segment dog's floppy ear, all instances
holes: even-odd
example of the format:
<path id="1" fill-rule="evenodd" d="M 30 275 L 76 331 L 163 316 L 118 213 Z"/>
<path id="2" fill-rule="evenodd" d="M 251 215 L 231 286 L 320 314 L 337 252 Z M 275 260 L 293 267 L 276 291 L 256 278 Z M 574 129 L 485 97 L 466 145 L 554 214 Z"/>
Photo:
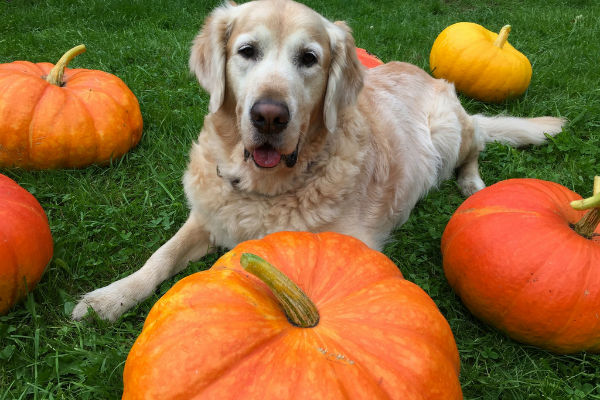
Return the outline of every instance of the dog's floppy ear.
<path id="1" fill-rule="evenodd" d="M 356 53 L 354 40 L 351 34 L 351 29 L 343 22 L 327 23 L 329 37 L 332 57 L 329 70 L 329 74 L 326 93 L 324 103 L 324 121 L 327 129 L 331 132 L 335 131 L 337 123 L 338 111 L 347 106 L 353 104 L 356 100 L 357 96 L 363 85 L 363 68 L 358 59 Z"/>
<path id="2" fill-rule="evenodd" d="M 189 61 L 189 65 L 191 72 L 195 74 L 200 84 L 210 95 L 209 112 L 216 112 L 224 102 L 226 79 L 225 66 L 226 68 L 226 44 L 232 29 L 234 2 L 228 2 L 214 10 L 206 19 L 202 29 L 194 40 Z"/>

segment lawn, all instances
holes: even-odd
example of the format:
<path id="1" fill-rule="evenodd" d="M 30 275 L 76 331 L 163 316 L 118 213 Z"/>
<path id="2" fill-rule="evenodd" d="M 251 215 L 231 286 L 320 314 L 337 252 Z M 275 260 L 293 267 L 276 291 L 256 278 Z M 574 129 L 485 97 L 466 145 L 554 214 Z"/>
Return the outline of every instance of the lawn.
<path id="1" fill-rule="evenodd" d="M 0 63 L 22 60 L 55 62 L 68 49 L 83 42 L 89 49 L 70 66 L 104 70 L 121 77 L 138 97 L 144 119 L 144 133 L 139 146 L 109 166 L 70 170 L 44 171 L 0 170 L 35 195 L 47 212 L 55 243 L 55 255 L 36 290 L 21 304 L 0 319 L 0 399 L 112 399 L 121 397 L 124 361 L 152 304 L 183 275 L 208 268 L 219 254 L 209 256 L 160 286 L 158 292 L 111 325 L 102 321 L 74 322 L 68 317 L 79 295 L 135 271 L 183 222 L 188 214 L 181 181 L 191 143 L 195 140 L 207 111 L 208 97 L 186 69 L 190 44 L 208 12 L 220 2 L 213 0 L 188 1 L 184 0 L 0 0 Z M 554 181 L 589 197 L 594 174 L 600 174 L 600 40 L 600 3 L 595 0 L 513 0 L 475 1 L 460 0 L 390 1 L 306 0 L 308 4 L 332 20 L 345 19 L 353 29 L 357 44 L 384 59 L 408 61 L 428 70 L 428 54 L 435 37 L 445 27 L 457 21 L 474 21 L 496 31 L 509 22 L 514 27 L 509 41 L 529 58 L 534 69 L 531 84 L 524 97 L 494 106 L 462 97 L 462 103 L 470 113 L 562 116 L 570 120 L 564 132 L 543 146 L 516 150 L 500 144 L 490 145 L 480 158 L 482 177 L 487 184 L 514 177 L 531 177 Z M 600 399 L 600 356 L 591 354 L 557 355 L 515 342 L 473 317 L 448 286 L 443 273 L 439 245 L 444 226 L 463 199 L 452 179 L 420 201 L 408 222 L 394 232 L 384 251 L 399 267 L 406 278 L 420 285 L 434 300 L 453 328 L 461 357 L 461 382 L 466 399 Z"/>

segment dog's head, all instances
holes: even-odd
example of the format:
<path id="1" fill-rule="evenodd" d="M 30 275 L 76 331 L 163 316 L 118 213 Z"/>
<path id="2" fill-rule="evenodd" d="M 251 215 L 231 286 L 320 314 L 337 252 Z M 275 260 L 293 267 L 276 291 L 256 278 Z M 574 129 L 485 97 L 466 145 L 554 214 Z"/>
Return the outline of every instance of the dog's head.
<path id="1" fill-rule="evenodd" d="M 362 68 L 356 56 L 354 42 L 349 29 L 344 22 L 332 23 L 307 7 L 289 0 L 261 0 L 238 5 L 228 3 L 214 10 L 195 39 L 191 52 L 190 67 L 210 96 L 209 111 L 213 113 L 226 111 L 235 114 L 235 122 L 244 153 L 244 160 L 258 170 L 294 168 L 305 142 L 313 140 L 311 136 L 335 133 L 340 110 L 354 103 L 363 83 Z"/>

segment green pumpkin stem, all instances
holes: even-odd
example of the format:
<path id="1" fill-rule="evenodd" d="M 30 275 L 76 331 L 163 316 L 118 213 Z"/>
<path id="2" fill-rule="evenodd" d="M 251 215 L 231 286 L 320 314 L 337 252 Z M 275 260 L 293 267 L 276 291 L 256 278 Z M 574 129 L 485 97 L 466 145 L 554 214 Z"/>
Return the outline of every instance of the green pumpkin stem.
<path id="1" fill-rule="evenodd" d="M 511 26 L 510 25 L 506 25 L 501 28 L 501 30 L 493 45 L 499 48 L 503 48 L 504 45 L 507 41 L 509 34 L 511 30 Z"/>
<path id="2" fill-rule="evenodd" d="M 589 210 L 573 227 L 574 230 L 583 237 L 590 239 L 594 236 L 594 232 L 600 223 L 600 176 L 595 176 L 594 183 L 593 196 L 587 199 L 577 200 L 570 203 L 573 208 L 577 210 Z"/>
<path id="3" fill-rule="evenodd" d="M 266 284 L 267 284 L 279 302 L 290 322 L 299 327 L 308 328 L 316 326 L 319 321 L 319 314 L 317 308 L 307 295 L 291 280 L 284 274 L 265 260 L 253 254 L 245 253 L 241 255 L 240 263 L 244 269 L 257 277 Z"/>
<path id="4" fill-rule="evenodd" d="M 54 66 L 46 77 L 45 80 L 49 83 L 56 86 L 62 86 L 63 82 L 63 76 L 66 68 L 68 64 L 72 61 L 74 57 L 86 51 L 85 45 L 81 44 L 71 49 L 64 54 Z"/>

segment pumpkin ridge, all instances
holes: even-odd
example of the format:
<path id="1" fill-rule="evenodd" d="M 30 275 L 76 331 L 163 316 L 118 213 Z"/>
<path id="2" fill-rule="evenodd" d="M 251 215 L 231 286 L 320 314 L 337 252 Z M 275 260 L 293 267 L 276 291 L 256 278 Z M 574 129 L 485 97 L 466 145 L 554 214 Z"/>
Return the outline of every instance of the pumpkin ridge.
<path id="1" fill-rule="evenodd" d="M 34 77 L 29 73 L 24 71 L 17 70 L 13 71 L 6 69 L 0 69 L 0 79 L 9 79 L 9 83 L 14 83 L 13 79 L 16 77 L 13 75 L 18 75 L 18 78 L 22 78 L 31 79 Z"/>
<path id="2" fill-rule="evenodd" d="M 223 363 L 216 369 L 203 373 L 203 378 L 210 377 L 204 382 L 199 382 L 192 380 L 188 380 L 188 385 L 192 384 L 193 386 L 188 386 L 186 392 L 181 394 L 186 396 L 193 392 L 195 396 L 190 399 L 197 399 L 202 398 L 202 394 L 212 386 L 242 366 L 244 360 L 248 360 L 252 355 L 269 348 L 271 346 L 273 346 L 284 337 L 284 331 L 280 331 L 276 335 L 270 336 L 259 342 L 254 343 L 243 352 L 235 357 L 231 357 L 228 361 Z M 149 347 L 156 346 L 157 343 L 151 339 L 151 341 L 145 343 L 141 350 L 137 350 L 142 352 L 146 351 Z M 131 380 L 130 373 L 127 369 L 124 373 L 124 380 Z M 131 350 L 130 354 L 134 354 Z M 122 398 L 129 398 L 125 396 Z"/>
<path id="3" fill-rule="evenodd" d="M 302 284 L 302 289 L 311 300 L 314 301 L 313 297 L 312 288 L 316 286 L 313 284 L 315 275 L 316 267 L 320 264 L 322 257 L 322 240 L 321 235 L 324 233 L 316 234 L 309 233 L 305 235 L 315 247 L 314 251 L 315 261 L 312 265 L 307 265 L 305 269 L 310 270 L 310 275 L 304 277 Z M 285 265 L 289 264 L 287 253 L 285 248 L 281 246 L 279 240 L 270 237 L 264 242 L 269 244 L 271 254 L 275 254 L 277 258 L 276 262 L 271 262 L 277 269 L 281 265 L 285 264 Z M 290 277 L 286 270 L 286 275 L 293 280 L 295 284 L 299 285 L 298 276 Z M 289 232 L 282 232 L 281 235 L 289 236 Z"/>
<path id="4" fill-rule="evenodd" d="M 451 262 L 456 262 L 454 259 L 457 245 L 449 246 L 453 243 L 448 242 L 444 249 L 444 270 L 449 282 L 460 297 L 464 300 L 464 296 L 468 293 L 468 286 L 464 286 L 462 282 L 469 282 L 472 278 L 461 279 L 456 268 L 448 268 L 448 260 L 454 260 Z M 497 316 L 497 320 L 500 325 L 503 325 L 505 316 L 508 315 L 517 300 L 517 295 L 522 292 L 522 285 L 510 291 L 510 302 L 497 307 L 501 311 L 494 311 L 494 315 Z M 470 237 L 473 230 L 477 231 L 477 227 L 483 225 L 484 227 L 491 223 L 482 218 L 471 220 L 466 224 L 460 224 L 460 234 L 453 235 L 452 238 L 464 239 L 464 237 Z M 477 315 L 485 316 L 490 312 L 489 305 L 485 306 L 478 304 L 468 308 Z M 483 273 L 492 267 L 476 265 L 478 273 Z M 536 236 L 536 240 L 544 243 L 545 240 L 542 235 L 547 230 L 543 230 Z M 465 267 L 464 275 L 468 276 L 472 276 L 476 273 Z M 537 224 L 546 222 L 538 217 L 533 223 Z M 544 266 L 540 262 L 534 271 L 535 273 Z M 485 240 L 477 244 L 483 246 L 491 241 Z M 487 214 L 487 217 L 497 217 L 497 214 Z"/>
<path id="5" fill-rule="evenodd" d="M 475 76 L 476 80 L 462 81 L 458 80 L 460 88 L 467 96 L 473 96 L 480 90 L 490 91 L 487 87 L 489 83 L 489 78 L 487 77 L 488 71 L 492 70 L 494 66 L 490 63 L 486 61 L 492 57 L 489 55 L 490 51 L 486 51 L 481 57 L 475 57 L 468 53 L 473 52 L 479 54 L 479 52 L 466 46 L 462 51 L 457 67 L 452 68 L 456 70 L 458 66 L 463 65 L 466 61 L 475 59 L 476 62 L 471 61 L 468 67 L 464 70 L 461 69 L 457 71 L 460 75 L 471 76 Z M 480 41 L 485 44 L 487 41 L 483 39 Z"/>
<path id="6" fill-rule="evenodd" d="M 48 220 L 47 216 L 43 210 L 34 206 L 33 204 L 27 204 L 23 203 L 22 199 L 16 200 L 11 199 L 7 198 L 2 198 L 3 202 L 23 209 L 29 211 L 47 222 Z"/>
<path id="7" fill-rule="evenodd" d="M 413 328 L 407 325 L 403 325 L 383 322 L 375 322 L 371 319 L 367 319 L 363 321 L 342 320 L 346 328 L 350 329 L 351 326 L 362 327 L 361 322 L 368 323 L 370 328 L 389 333 L 394 332 L 394 333 L 401 332 L 409 333 L 409 336 L 422 337 L 428 340 L 423 340 L 423 343 L 427 344 L 427 348 L 443 348 L 447 344 L 443 341 L 438 340 L 435 334 L 429 331 L 420 330 L 418 328 Z M 448 352 L 442 352 L 450 365 L 454 365 L 455 361 Z M 327 324 L 338 324 L 338 322 L 327 319 Z M 350 338 L 345 336 L 344 338 L 351 340 Z M 448 330 L 452 329 L 448 325 Z"/>
<path id="8" fill-rule="evenodd" d="M 70 89 L 74 94 L 79 90 L 93 90 L 99 93 L 102 93 L 109 97 L 123 110 L 127 110 L 131 104 L 135 103 L 139 108 L 139 102 L 129 87 L 125 84 L 123 80 L 116 76 L 103 71 L 86 69 L 71 70 L 76 72 L 67 76 L 69 86 L 64 89 Z M 92 84 L 95 80 L 91 82 L 86 75 L 98 75 L 102 75 L 102 78 L 110 83 L 110 87 L 105 84 L 97 86 Z M 128 99 L 126 103 L 121 102 L 114 94 L 112 89 L 116 88 L 128 94 L 120 97 Z M 127 112 L 129 128 L 133 130 L 135 123 L 135 116 Z M 141 128 L 139 134 L 135 135 L 137 139 L 135 143 L 140 140 Z M 77 80 L 85 80 L 86 85 L 81 85 Z"/>
<path id="9" fill-rule="evenodd" d="M 420 376 L 417 372 L 408 365 L 400 366 L 383 359 L 372 351 L 367 349 L 359 343 L 355 341 L 356 337 L 349 335 L 344 335 L 343 340 L 353 348 L 348 351 L 346 346 L 342 346 L 338 343 L 341 338 L 334 338 L 326 334 L 327 342 L 335 344 L 336 351 L 346 354 L 356 354 L 353 357 L 354 365 L 361 369 L 364 375 L 367 375 L 372 383 L 372 387 L 381 388 L 381 379 L 374 376 L 371 371 L 362 366 L 369 363 L 359 359 L 355 356 L 366 356 L 374 360 L 377 360 L 382 370 L 395 371 L 396 375 L 400 375 L 404 377 L 403 382 L 418 381 Z M 448 357 L 448 354 L 439 350 L 436 345 L 430 345 L 427 341 L 423 340 L 415 333 L 411 339 L 421 340 L 428 352 L 444 357 L 453 368 L 456 373 L 455 364 L 455 360 Z M 412 354 L 416 353 L 414 349 L 406 347 L 407 351 Z M 392 399 L 385 389 L 381 391 L 390 399 Z M 410 387 L 406 386 L 405 387 L 410 390 Z"/>
<path id="10" fill-rule="evenodd" d="M 540 183 L 533 179 L 519 179 L 520 184 L 527 187 L 528 192 L 534 191 L 539 194 L 541 198 L 548 204 L 544 207 L 551 213 L 555 210 L 559 210 L 564 218 L 564 219 L 571 220 L 567 218 L 568 214 L 564 212 L 565 208 L 564 205 L 566 200 L 567 204 L 572 199 L 581 199 L 582 197 L 576 193 L 569 190 L 569 196 L 566 195 L 559 185 L 553 182 L 546 182 L 540 185 Z M 555 192 L 559 189 L 559 193 Z"/>
<path id="11" fill-rule="evenodd" d="M 388 276 L 376 281 L 374 281 L 365 286 L 362 286 L 356 290 L 348 293 L 341 297 L 328 298 L 325 302 L 316 302 L 320 312 L 322 310 L 326 312 L 330 309 L 336 307 L 340 303 L 344 303 L 350 298 L 360 295 L 360 293 L 368 290 L 374 287 L 382 284 L 382 282 L 399 280 L 400 281 L 406 281 L 402 276 Z"/>
<path id="12" fill-rule="evenodd" d="M 521 193 L 526 192 L 529 198 L 535 197 L 536 200 L 540 205 L 536 211 L 540 217 L 545 214 L 560 218 L 561 216 L 569 220 L 572 218 L 567 218 L 568 214 L 564 212 L 565 207 L 561 207 L 567 202 L 567 203 L 572 199 L 580 199 L 582 197 L 571 191 L 572 196 L 567 196 L 563 193 L 557 194 L 556 191 L 560 188 L 554 183 L 550 182 L 542 185 L 534 179 L 526 178 L 517 178 L 499 182 L 489 187 L 496 188 L 497 198 L 499 194 L 505 199 L 505 191 Z M 475 194 L 464 202 L 458 209 L 456 213 L 460 212 L 474 202 L 478 208 L 482 194 Z M 519 206 L 519 208 L 514 208 L 515 212 L 522 213 L 535 212 L 532 210 L 528 210 Z M 497 205 L 486 205 L 485 208 L 490 208 Z M 560 215 L 556 215 L 556 209 L 560 211 Z M 498 207 L 506 207 L 503 204 Z M 516 183 L 519 187 L 515 188 Z M 576 213 L 573 209 L 572 213 Z"/>
<path id="13" fill-rule="evenodd" d="M 421 329 L 422 327 L 410 325 L 410 321 L 403 321 L 399 323 L 395 321 L 387 321 L 380 319 L 374 319 L 372 313 L 367 316 L 364 320 L 350 317 L 339 316 L 339 310 L 329 310 L 321 306 L 320 310 L 325 324 L 335 324 L 363 326 L 363 323 L 368 322 L 369 327 L 378 329 L 382 332 L 401 331 L 406 332 L 428 338 L 427 343 L 435 343 L 435 348 L 445 348 L 448 344 L 430 330 Z M 390 277 L 374 283 L 384 288 L 393 287 L 392 282 L 396 282 L 400 286 L 407 286 L 412 289 L 413 293 L 412 301 L 407 298 L 400 300 L 396 298 L 394 304 L 398 307 L 407 311 L 429 316 L 431 320 L 435 320 L 435 314 L 440 313 L 436 305 L 420 287 L 409 281 L 399 277 Z M 359 299 L 349 299 L 350 296 L 365 296 L 370 287 L 365 287 L 364 289 L 353 293 L 343 299 L 340 299 L 340 304 L 356 303 Z M 443 325 L 439 319 L 440 324 L 435 326 L 438 329 L 445 329 L 450 332 L 452 331 L 449 325 L 445 319 Z M 378 298 L 384 300 L 386 296 L 393 296 L 394 292 L 389 292 Z M 414 302 L 415 292 L 423 300 L 420 302 Z M 447 357 L 452 365 L 455 361 L 451 357 Z M 434 305 L 436 313 L 433 312 L 430 305 Z M 444 354 L 450 356 L 449 352 Z"/>
<path id="14" fill-rule="evenodd" d="M 549 337 L 550 341 L 557 338 L 561 336 L 570 328 L 572 317 L 578 312 L 580 312 L 580 305 L 585 296 L 576 296 L 576 300 L 574 304 L 570 307 L 570 311 L 568 316 L 565 320 L 565 324 L 552 335 Z M 581 285 L 580 292 L 584 293 L 589 282 L 592 277 L 592 273 L 593 269 L 586 266 L 582 266 L 579 270 L 584 270 L 586 274 L 585 279 L 579 280 L 579 282 L 584 282 Z M 582 242 L 579 242 L 579 249 L 587 253 L 591 252 L 591 249 Z M 597 319 L 596 325 L 600 324 L 600 320 Z M 594 329 L 589 329 L 590 332 L 594 332 Z M 588 259 L 585 256 L 584 259 Z"/>
<path id="15" fill-rule="evenodd" d="M 455 215 L 471 215 L 475 216 L 471 219 L 469 224 L 463 224 L 456 226 L 450 231 L 451 235 L 447 234 L 445 230 L 442 236 L 442 242 L 441 249 L 442 253 L 445 253 L 452 243 L 455 238 L 462 234 L 464 229 L 471 229 L 473 224 L 480 224 L 488 217 L 495 216 L 499 214 L 513 214 L 514 216 L 527 215 L 538 218 L 541 217 L 541 214 L 533 211 L 529 212 L 513 208 L 508 209 L 502 206 L 488 206 L 484 208 L 480 208 L 470 207 L 462 209 L 458 209 L 455 213 Z"/>
<path id="16" fill-rule="evenodd" d="M 380 400 L 391 400 L 392 398 L 385 389 L 384 391 L 379 384 L 379 380 L 373 375 L 369 369 L 365 368 L 362 362 L 352 360 L 353 362 L 352 366 L 359 369 L 361 371 L 361 375 L 367 377 L 371 387 L 379 389 L 379 393 L 385 396 L 385 398 L 377 397 L 370 397 Z M 338 354 L 353 354 L 366 353 L 362 347 L 355 344 L 353 344 L 361 350 L 359 351 L 349 352 L 344 347 L 339 344 L 338 340 L 334 338 L 329 334 L 322 332 L 317 332 L 315 329 L 314 333 L 321 339 L 321 343 L 333 344 Z M 346 385 L 339 378 L 338 374 L 335 370 L 335 366 L 334 362 L 327 363 L 330 370 L 333 370 L 333 375 L 337 377 L 337 383 L 341 392 L 345 394 L 347 399 L 350 399 Z M 398 372 L 396 368 L 390 367 L 388 363 L 385 363 L 387 368 Z M 368 352 L 371 357 L 375 359 L 376 357 L 369 352 Z M 325 352 L 328 349 L 323 348 Z M 326 339 L 322 339 L 324 335 Z M 406 373 L 401 375 L 406 376 Z"/>
<path id="17" fill-rule="evenodd" d="M 82 110 L 86 110 L 85 111 L 92 122 L 94 129 L 92 129 L 93 133 L 95 137 L 94 143 L 97 143 L 94 147 L 94 156 L 89 158 L 95 160 L 92 162 L 97 162 L 100 156 L 100 150 L 97 144 L 103 142 L 103 136 L 98 129 L 96 119 L 92 111 L 87 103 L 80 98 L 81 93 L 66 86 L 62 87 L 64 89 L 72 94 L 72 98 L 78 103 Z M 119 109 L 121 109 L 119 104 Z M 112 159 L 112 155 L 110 158 Z"/>
<path id="18" fill-rule="evenodd" d="M 267 351 L 272 347 L 275 347 L 277 342 L 284 339 L 291 329 L 295 328 L 290 325 L 290 329 L 285 329 L 270 337 L 265 339 L 266 340 L 256 343 L 250 347 L 248 352 L 242 354 L 235 358 L 232 358 L 229 364 L 225 364 L 214 374 L 214 378 L 201 388 L 198 388 L 194 391 L 197 391 L 195 395 L 192 399 L 200 399 L 203 392 L 220 380 L 231 374 L 243 367 L 243 363 L 248 360 L 254 355 L 260 352 Z"/>
<path id="19" fill-rule="evenodd" d="M 315 263 L 311 268 L 312 272 L 309 280 L 311 288 L 318 287 L 319 274 L 316 267 L 319 265 L 323 265 L 325 258 L 324 238 L 320 235 L 332 235 L 332 233 L 325 232 L 317 235 L 315 241 L 317 244 Z M 327 307 L 330 302 L 338 302 L 341 298 L 336 296 L 336 288 L 339 286 L 331 285 L 326 290 L 322 290 L 314 296 L 317 298 L 312 298 L 319 311 L 322 309 Z M 358 243 L 366 248 L 368 252 L 372 251 L 365 244 L 357 239 L 353 239 Z M 364 248 L 362 252 L 356 257 L 364 256 Z M 352 293 L 347 293 L 345 297 L 352 295 Z"/>
<path id="20" fill-rule="evenodd" d="M 382 332 L 393 333 L 401 331 L 410 333 L 410 337 L 415 341 L 419 341 L 432 352 L 436 352 L 442 355 L 449 365 L 452 365 L 458 375 L 459 370 L 456 370 L 456 360 L 450 352 L 436 350 L 438 349 L 447 347 L 445 342 L 439 340 L 431 331 L 425 331 L 413 329 L 408 326 L 404 326 L 389 324 L 373 324 L 373 320 L 369 320 L 369 329 L 374 326 Z M 344 321 L 348 330 L 353 325 L 359 328 L 363 326 L 358 322 Z M 353 341 L 353 337 L 348 336 L 344 336 L 345 340 Z M 384 325 L 388 325 L 388 329 L 384 330 Z M 360 348 L 363 353 L 365 348 Z M 360 347 L 357 343 L 353 343 L 357 346 Z M 451 328 L 448 325 L 449 332 Z"/>
<path id="21" fill-rule="evenodd" d="M 64 165 L 77 166 L 77 163 L 74 164 L 69 162 L 73 153 L 73 143 L 81 139 L 81 137 L 76 137 L 77 132 L 67 130 L 69 134 L 67 141 L 67 132 L 61 129 L 55 130 L 46 130 L 45 135 L 42 133 L 44 128 L 39 127 L 55 126 L 53 125 L 48 125 L 48 106 L 51 111 L 59 96 L 60 97 L 61 107 L 54 110 L 53 120 L 62 121 L 69 118 L 68 115 L 72 112 L 73 104 L 77 104 L 73 96 L 69 96 L 64 87 L 56 86 L 47 82 L 46 89 L 43 94 L 39 99 L 30 124 L 29 133 L 29 147 L 28 156 L 34 165 L 44 164 L 48 167 L 54 168 L 58 165 Z M 53 148 L 52 155 L 48 154 L 44 149 Z M 75 115 L 79 115 L 83 110 L 79 106 Z M 41 111 L 37 110 L 44 105 Z M 86 117 L 90 118 L 89 111 Z M 50 99 L 44 98 L 51 95 Z M 70 124 L 65 124 L 69 128 Z"/>
<path id="22" fill-rule="evenodd" d="M 28 139 L 27 141 L 30 149 L 33 145 L 34 124 L 35 117 L 40 107 L 42 100 L 46 95 L 50 89 L 51 89 L 52 85 L 47 83 L 42 91 L 35 104 L 32 110 L 31 117 L 29 124 L 28 131 Z M 31 160 L 31 156 L 30 151 L 27 151 L 27 158 L 29 162 Z"/>
<path id="23" fill-rule="evenodd" d="M 477 92 L 483 90 L 493 93 L 493 97 L 497 97 L 499 93 L 510 97 L 510 93 L 504 93 L 505 91 L 504 87 L 495 90 L 488 87 L 490 82 L 489 79 L 488 74 L 498 75 L 497 72 L 499 69 L 497 66 L 490 63 L 478 63 L 470 65 L 472 66 L 468 71 L 464 71 L 469 75 L 477 76 L 475 80 L 470 82 L 469 87 L 464 89 L 465 94 L 471 97 L 477 96 Z M 479 71 L 473 74 L 472 70 Z"/>
<path id="24" fill-rule="evenodd" d="M 179 307 L 185 307 L 191 311 L 196 310 L 186 305 L 185 297 L 179 292 L 172 292 L 173 287 L 157 303 L 150 312 L 147 319 L 139 338 L 144 340 L 136 341 L 139 346 L 134 345 L 130 354 L 138 353 L 142 354 L 131 356 L 139 363 L 148 362 L 147 355 L 149 349 L 155 348 L 157 340 L 161 340 L 161 336 L 154 336 L 154 331 L 160 332 L 163 327 L 172 325 L 185 319 L 188 315 L 170 311 Z M 246 342 L 251 345 L 214 370 L 203 374 L 211 378 L 200 387 L 195 387 L 191 390 L 200 393 L 214 383 L 226 376 L 222 372 L 235 368 L 240 359 L 245 359 L 264 348 L 270 348 L 275 341 L 292 331 L 293 327 L 286 322 L 279 331 L 274 331 L 269 335 L 258 341 L 253 337 L 246 336 Z M 252 285 L 249 277 L 241 271 L 229 269 L 226 273 L 234 280 L 241 280 L 241 286 Z M 232 333 L 227 331 L 230 325 L 224 324 L 218 328 L 225 335 Z M 182 279 L 177 285 L 181 288 L 185 288 L 185 283 Z M 129 376 L 130 372 L 126 368 L 123 379 L 131 379 L 124 376 Z M 265 318 L 258 312 L 254 318 L 263 319 Z M 213 270 L 208 270 L 193 275 L 202 274 Z M 202 280 L 193 282 L 197 284 L 202 284 Z M 179 352 L 176 347 L 170 351 Z M 206 275 L 197 275 L 198 279 Z M 135 367 L 131 365 L 132 370 L 137 371 Z M 238 296 L 233 292 L 234 297 Z"/>
<path id="25" fill-rule="evenodd" d="M 315 272 L 318 265 L 322 265 L 323 255 L 323 249 L 322 251 L 323 242 L 322 238 L 318 235 L 317 235 L 315 240 L 317 249 L 316 250 L 315 264 L 312 267 L 312 272 L 309 280 L 308 281 L 311 288 L 316 287 L 318 276 Z M 313 299 L 317 308 L 319 312 L 323 304 L 319 301 Z M 319 298 L 320 296 L 316 296 Z"/>
<path id="26" fill-rule="evenodd" d="M 77 80 L 81 78 L 81 75 L 92 74 L 98 74 L 105 71 L 103 71 L 84 68 L 66 68 L 63 78 L 63 84 L 62 88 L 67 89 L 73 89 L 73 86 L 77 86 Z M 113 79 L 107 76 L 112 74 L 105 73 L 107 74 L 102 74 L 102 78 L 107 78 L 112 80 Z"/>
<path id="27" fill-rule="evenodd" d="M 43 81 L 41 81 L 35 78 L 33 80 L 31 75 L 22 72 L 20 77 L 16 79 L 10 79 L 13 78 L 9 75 L 5 76 L 9 82 L 8 85 L 3 87 L 3 92 L 0 96 L 0 101 L 3 101 L 2 96 L 7 96 L 11 95 L 10 90 L 11 87 L 19 88 L 19 85 L 31 85 L 31 80 L 36 81 L 37 88 L 40 92 L 37 97 L 32 99 L 32 103 L 36 105 L 33 107 L 29 106 L 27 115 L 24 119 L 24 121 L 28 121 L 31 125 L 31 119 L 35 113 L 36 107 L 40 98 L 44 95 L 46 88 Z M 29 160 L 29 151 L 25 150 L 29 146 L 30 140 L 24 138 L 17 141 L 17 148 L 23 145 L 23 150 L 20 154 Z M 11 140 L 11 138 L 3 134 L 0 137 L 0 147 L 2 142 L 5 140 Z M 4 101 L 9 107 L 6 107 L 12 111 L 13 109 L 10 105 L 11 101 Z M 35 92 L 31 86 L 28 90 L 29 94 Z M 4 121 L 0 122 L 0 125 L 8 123 L 8 119 Z M 14 147 L 14 144 L 9 147 Z M 40 86 L 42 87 L 40 91 Z"/>
<path id="28" fill-rule="evenodd" d="M 332 302 L 337 302 L 342 298 L 353 294 L 363 289 L 366 284 L 371 285 L 386 279 L 394 277 L 404 279 L 401 272 L 395 264 L 384 255 L 373 250 L 357 239 L 353 238 L 356 241 L 353 250 L 353 264 L 358 265 L 362 259 L 372 268 L 373 261 L 373 257 L 377 257 L 377 262 L 380 266 L 377 275 L 362 277 L 370 280 L 369 284 L 362 281 L 351 286 L 347 284 L 348 279 L 356 280 L 354 271 L 344 270 L 340 277 L 325 287 L 322 282 L 313 284 L 312 287 L 319 287 L 320 293 L 311 292 L 312 296 L 311 298 L 319 309 L 326 307 Z M 318 251 L 318 263 L 327 263 L 326 259 L 327 255 L 322 251 Z M 315 267 L 312 281 L 315 282 L 319 277 L 319 272 Z M 358 245 L 362 246 L 359 252 L 355 249 Z M 343 289 L 346 294 L 338 294 Z M 389 268 L 383 273 L 384 266 Z"/>
<path id="29" fill-rule="evenodd" d="M 527 284 L 520 287 L 516 295 L 512 298 L 510 303 L 503 307 L 503 312 L 498 314 L 499 322 L 500 326 L 505 326 L 506 317 L 511 315 L 514 309 L 515 305 L 523 296 L 527 297 L 528 295 L 527 290 L 532 290 L 531 286 Z M 544 262 L 539 264 L 531 276 L 533 279 L 540 270 L 543 270 L 547 269 L 549 264 L 552 264 L 554 254 L 560 253 L 565 250 L 559 246 L 555 247 L 550 255 L 544 259 Z M 565 319 L 560 331 L 564 331 L 568 326 L 571 316 L 577 311 L 575 306 L 577 305 L 578 301 L 570 307 L 569 317 Z M 554 335 L 547 336 L 546 341 L 553 342 L 552 338 L 559 336 L 555 333 Z M 565 230 L 564 235 L 570 234 L 571 233 Z M 589 270 L 588 272 L 588 278 L 589 276 Z"/>
<path id="30" fill-rule="evenodd" d="M 96 117 L 88 102 L 84 101 L 82 97 L 86 95 L 84 91 L 93 91 L 97 94 L 103 95 L 105 103 L 109 99 L 115 109 L 125 116 L 122 123 L 127 123 L 127 131 L 133 131 L 132 116 L 127 111 L 126 107 L 120 102 L 107 90 L 99 90 L 95 88 L 81 86 L 81 88 L 66 86 L 62 88 L 68 91 L 72 94 L 71 98 L 75 98 L 82 107 L 88 114 L 94 126 L 93 131 L 96 137 L 95 143 L 105 143 L 104 136 L 109 135 L 117 139 L 110 141 L 110 146 L 106 146 L 106 150 L 110 148 L 110 154 L 106 156 L 109 160 L 117 158 L 126 153 L 132 144 L 137 144 L 141 136 L 141 128 L 135 135 L 131 134 L 128 141 L 123 143 L 123 139 L 127 139 L 127 135 L 117 135 L 115 131 L 107 130 L 101 131 L 98 126 L 100 119 Z M 95 145 L 95 151 L 94 162 L 97 162 L 98 158 L 104 158 L 103 151 L 104 149 Z"/>
<path id="31" fill-rule="evenodd" d="M 523 286 L 522 286 L 517 289 L 515 295 L 511 299 L 509 303 L 503 306 L 502 307 L 502 311 L 498 314 L 498 318 L 500 326 L 503 326 L 506 319 L 505 317 L 510 315 L 516 303 L 525 290 Z M 545 259 L 544 262 L 537 265 L 534 271 L 530 273 L 533 278 L 543 268 L 547 261 Z M 554 253 L 555 253 L 563 249 L 554 248 Z"/>
<path id="32" fill-rule="evenodd" d="M 257 292 L 269 296 L 269 300 L 277 314 L 281 314 L 280 318 L 286 329 L 292 327 L 279 306 L 275 297 L 266 284 L 259 289 L 252 289 L 250 285 L 254 282 L 260 282 L 258 278 L 242 270 L 229 268 L 226 266 L 218 266 L 202 272 L 209 272 L 213 275 L 221 275 L 228 280 L 237 281 L 242 290 L 235 290 L 230 286 L 227 288 L 232 298 L 237 302 L 248 304 L 247 293 Z M 159 319 L 168 318 L 171 314 L 163 315 L 163 309 L 167 306 L 172 309 L 194 309 L 200 306 L 205 307 L 214 307 L 214 302 L 196 304 L 188 299 L 185 303 L 181 302 L 182 290 L 190 291 L 190 289 L 186 289 L 187 282 L 193 282 L 194 285 L 207 285 L 206 279 L 202 279 L 208 274 L 197 276 L 197 273 L 184 278 L 171 288 L 151 310 L 146 321 L 154 323 Z M 221 305 L 224 301 L 222 297 L 214 301 Z M 264 318 L 264 314 L 258 313 L 260 318 Z M 182 292 L 188 296 L 191 294 Z M 195 301 L 196 293 L 193 298 Z M 194 281 L 193 278 L 199 278 Z M 195 289 L 190 292 L 196 292 Z"/>
<path id="33" fill-rule="evenodd" d="M 4 73 L 9 75 L 15 73 L 21 74 L 25 75 L 29 77 L 35 76 L 36 77 L 40 77 L 43 75 L 43 71 L 39 67 L 37 64 L 29 61 L 14 61 L 16 62 L 0 64 L 0 75 Z M 28 68 L 25 71 L 21 68 Z M 36 70 L 34 74 L 34 69 Z"/>

